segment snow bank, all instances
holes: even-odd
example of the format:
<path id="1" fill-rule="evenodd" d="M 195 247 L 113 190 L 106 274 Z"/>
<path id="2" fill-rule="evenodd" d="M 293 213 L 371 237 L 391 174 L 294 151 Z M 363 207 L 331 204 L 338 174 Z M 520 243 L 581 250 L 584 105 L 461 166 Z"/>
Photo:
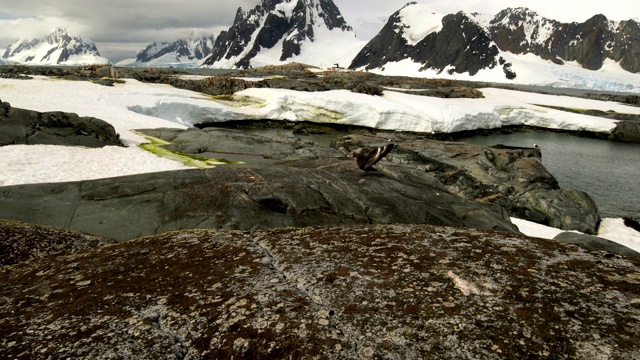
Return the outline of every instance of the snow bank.
<path id="1" fill-rule="evenodd" d="M 623 219 L 617 218 L 604 218 L 601 223 L 598 236 L 611 240 L 634 250 L 640 253 L 640 232 L 637 231 L 624 225 Z"/>
<path id="2" fill-rule="evenodd" d="M 90 116 L 102 119 L 111 124 L 120 135 L 123 142 L 127 145 L 135 145 L 145 141 L 144 138 L 129 130 L 135 129 L 165 127 L 187 128 L 187 126 L 174 121 L 167 121 L 129 111 L 128 107 L 140 103 L 151 105 L 155 100 L 165 101 L 172 98 L 180 97 L 187 98 L 194 97 L 205 98 L 200 94 L 174 88 L 168 85 L 147 84 L 132 80 L 126 80 L 126 84 L 117 84 L 113 87 L 102 86 L 88 81 L 70 81 L 38 76 L 31 80 L 14 80 L 0 79 L 0 100 L 8 102 L 15 107 L 43 112 L 50 111 L 60 111 L 76 113 L 81 116 Z"/>
<path id="3" fill-rule="evenodd" d="M 597 117 L 551 109 L 542 105 L 592 109 L 604 109 L 630 113 L 640 113 L 639 108 L 610 103 L 553 95 L 543 95 L 491 88 L 481 89 L 485 95 L 485 99 L 447 99 L 423 96 L 389 90 L 385 91 L 382 98 L 340 90 L 310 93 L 279 89 L 251 88 L 236 93 L 233 97 L 233 102 L 181 97 L 146 99 L 136 99 L 138 104 L 129 108 L 140 113 L 187 125 L 199 123 L 204 120 L 208 122 L 253 119 L 264 119 L 346 124 L 364 126 L 381 129 L 426 132 L 442 132 L 446 133 L 483 128 L 495 128 L 514 125 L 526 125 L 544 128 L 609 133 L 615 128 L 616 121 Z"/>
<path id="4" fill-rule="evenodd" d="M 45 183 L 75 181 L 105 178 L 163 171 L 177 170 L 189 168 L 180 163 L 164 158 L 155 155 L 137 147 L 127 147 L 108 146 L 101 148 L 92 148 L 46 145 L 12 145 L 0 147 L 0 161 L 3 171 L 0 175 L 0 186 L 37 183 Z"/>

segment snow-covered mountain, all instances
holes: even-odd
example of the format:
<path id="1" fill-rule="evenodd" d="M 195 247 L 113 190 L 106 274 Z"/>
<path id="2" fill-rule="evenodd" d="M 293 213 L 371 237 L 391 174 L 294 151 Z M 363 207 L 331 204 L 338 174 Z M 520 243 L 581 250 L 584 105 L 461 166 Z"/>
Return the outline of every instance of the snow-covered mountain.
<path id="1" fill-rule="evenodd" d="M 625 76 L 638 77 L 640 72 L 640 27 L 634 20 L 616 22 L 607 20 L 603 15 L 596 15 L 584 23 L 563 23 L 542 17 L 526 8 L 508 8 L 494 16 L 462 12 L 446 15 L 433 13 L 428 6 L 412 2 L 393 14 L 376 37 L 372 39 L 352 61 L 350 68 L 368 70 L 388 74 L 434 77 L 444 77 L 473 80 L 589 88 L 601 90 L 626 91 L 634 87 L 624 80 Z"/>
<path id="2" fill-rule="evenodd" d="M 620 21 L 612 21 L 601 15 L 595 15 L 583 23 L 562 23 L 551 19 L 545 18 L 526 8 L 508 8 L 498 13 L 489 23 L 488 28 L 493 39 L 501 50 L 508 51 L 517 54 L 532 53 L 544 59 L 553 61 L 558 64 L 575 61 L 587 69 L 594 70 L 600 70 L 607 59 L 617 62 L 625 70 L 635 73 L 640 73 L 640 25 L 636 20 Z"/>
<path id="3" fill-rule="evenodd" d="M 197 37 L 193 34 L 185 39 L 180 39 L 170 43 L 166 42 L 158 43 L 154 42 L 150 44 L 144 49 L 140 51 L 132 58 L 118 62 L 116 65 L 121 66 L 169 67 L 184 68 L 197 67 L 212 51 L 215 39 L 213 35 L 201 37 Z"/>
<path id="4" fill-rule="evenodd" d="M 216 41 L 213 52 L 204 62 L 203 66 L 215 68 L 244 68 L 278 64 L 294 61 L 320 66 L 347 65 L 364 44 L 356 38 L 353 29 L 349 26 L 332 0 L 263 0 L 256 7 L 246 12 L 239 8 L 232 26 L 226 31 L 221 32 Z"/>
<path id="5" fill-rule="evenodd" d="M 444 15 L 432 12 L 428 6 L 414 2 L 406 5 L 391 16 L 383 28 L 358 54 L 352 61 L 350 68 L 368 70 L 385 67 L 387 63 L 399 62 L 408 59 L 420 65 L 421 70 L 431 69 L 439 73 L 469 73 L 472 77 L 481 70 L 501 67 L 506 78 L 511 79 L 517 75 L 511 70 L 511 64 L 506 62 L 500 49 L 492 40 L 489 32 L 478 15 L 461 12 L 454 14 Z"/>
<path id="6" fill-rule="evenodd" d="M 101 56 L 95 44 L 89 40 L 83 40 L 80 36 L 72 35 L 68 29 L 58 27 L 50 34 L 42 38 L 38 39 L 25 40 L 21 39 L 8 46 L 2 57 L 5 61 L 12 61 L 23 64 L 34 65 L 74 65 L 105 64 L 109 63 L 108 59 Z"/>

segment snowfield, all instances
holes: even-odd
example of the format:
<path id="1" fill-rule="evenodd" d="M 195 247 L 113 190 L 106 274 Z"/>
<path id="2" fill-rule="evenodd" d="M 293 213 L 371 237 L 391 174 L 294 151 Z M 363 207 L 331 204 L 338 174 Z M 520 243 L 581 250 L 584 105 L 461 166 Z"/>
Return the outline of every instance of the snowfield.
<path id="1" fill-rule="evenodd" d="M 387 130 L 406 130 L 428 132 L 446 132 L 512 125 L 529 125 L 547 128 L 609 132 L 615 127 L 615 121 L 589 116 L 558 111 L 540 105 L 547 105 L 589 109 L 612 110 L 623 113 L 640 114 L 640 108 L 613 103 L 562 96 L 537 94 L 492 88 L 481 89 L 486 98 L 476 99 L 443 99 L 414 95 L 386 89 L 382 98 L 340 90 L 312 93 L 273 89 L 248 89 L 235 94 L 232 101 L 213 101 L 209 96 L 164 85 L 147 84 L 132 80 L 109 87 L 82 81 L 55 80 L 47 77 L 37 77 L 32 80 L 0 79 L 0 99 L 15 107 L 40 111 L 62 111 L 100 118 L 112 124 L 127 147 L 108 146 L 100 149 L 46 145 L 13 145 L 0 147 L 0 186 L 20 184 L 73 181 L 188 168 L 181 163 L 154 155 L 137 147 L 146 140 L 132 130 L 138 129 L 167 127 L 186 128 L 206 117 L 209 121 L 239 119 L 266 119 L 327 122 L 367 126 Z M 602 236 L 640 252 L 640 234 L 625 228 L 620 219 L 605 219 Z M 526 235 L 551 238 L 560 231 L 513 219 Z"/>
<path id="2" fill-rule="evenodd" d="M 548 86 L 562 88 L 631 93 L 640 94 L 640 74 L 636 74 L 625 71 L 613 60 L 607 59 L 601 69 L 596 71 L 584 69 L 579 63 L 567 62 L 563 65 L 557 65 L 542 59 L 532 54 L 518 55 L 509 52 L 505 52 L 501 54 L 507 62 L 512 63 L 512 70 L 518 75 L 512 80 L 506 80 L 502 67 L 498 66 L 492 69 L 483 69 L 473 76 L 468 73 L 461 74 L 457 73 L 449 74 L 446 67 L 441 73 L 431 69 L 420 71 L 422 64 L 416 63 L 409 59 L 385 64 L 382 69 L 374 69 L 370 72 L 384 75 L 409 76 L 427 78 L 440 78 L 458 80 L 525 85 Z"/>

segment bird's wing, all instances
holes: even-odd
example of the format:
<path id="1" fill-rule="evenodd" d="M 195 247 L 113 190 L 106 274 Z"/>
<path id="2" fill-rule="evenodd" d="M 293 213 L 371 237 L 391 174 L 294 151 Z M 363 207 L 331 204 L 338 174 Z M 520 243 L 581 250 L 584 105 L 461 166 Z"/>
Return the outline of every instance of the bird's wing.
<path id="1" fill-rule="evenodd" d="M 370 153 L 370 154 L 366 156 L 366 162 L 362 168 L 368 168 L 372 166 L 378 162 L 385 156 L 394 148 L 394 144 L 389 144 L 378 148 Z"/>

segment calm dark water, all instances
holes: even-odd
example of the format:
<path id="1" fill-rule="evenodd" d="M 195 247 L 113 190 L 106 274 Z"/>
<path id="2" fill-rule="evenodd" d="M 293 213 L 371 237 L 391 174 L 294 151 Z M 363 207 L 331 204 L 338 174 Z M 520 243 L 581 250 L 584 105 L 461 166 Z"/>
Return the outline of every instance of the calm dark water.
<path id="1" fill-rule="evenodd" d="M 537 131 L 499 135 L 477 136 L 460 140 L 467 142 L 483 145 L 490 145 L 501 144 L 515 146 L 532 146 L 537 143 L 541 148 L 543 165 L 557 178 L 562 188 L 572 188 L 587 192 L 597 204 L 602 217 L 610 217 L 619 218 L 624 216 L 638 218 L 640 214 L 640 144 L 632 144 L 580 137 L 569 134 Z"/>

